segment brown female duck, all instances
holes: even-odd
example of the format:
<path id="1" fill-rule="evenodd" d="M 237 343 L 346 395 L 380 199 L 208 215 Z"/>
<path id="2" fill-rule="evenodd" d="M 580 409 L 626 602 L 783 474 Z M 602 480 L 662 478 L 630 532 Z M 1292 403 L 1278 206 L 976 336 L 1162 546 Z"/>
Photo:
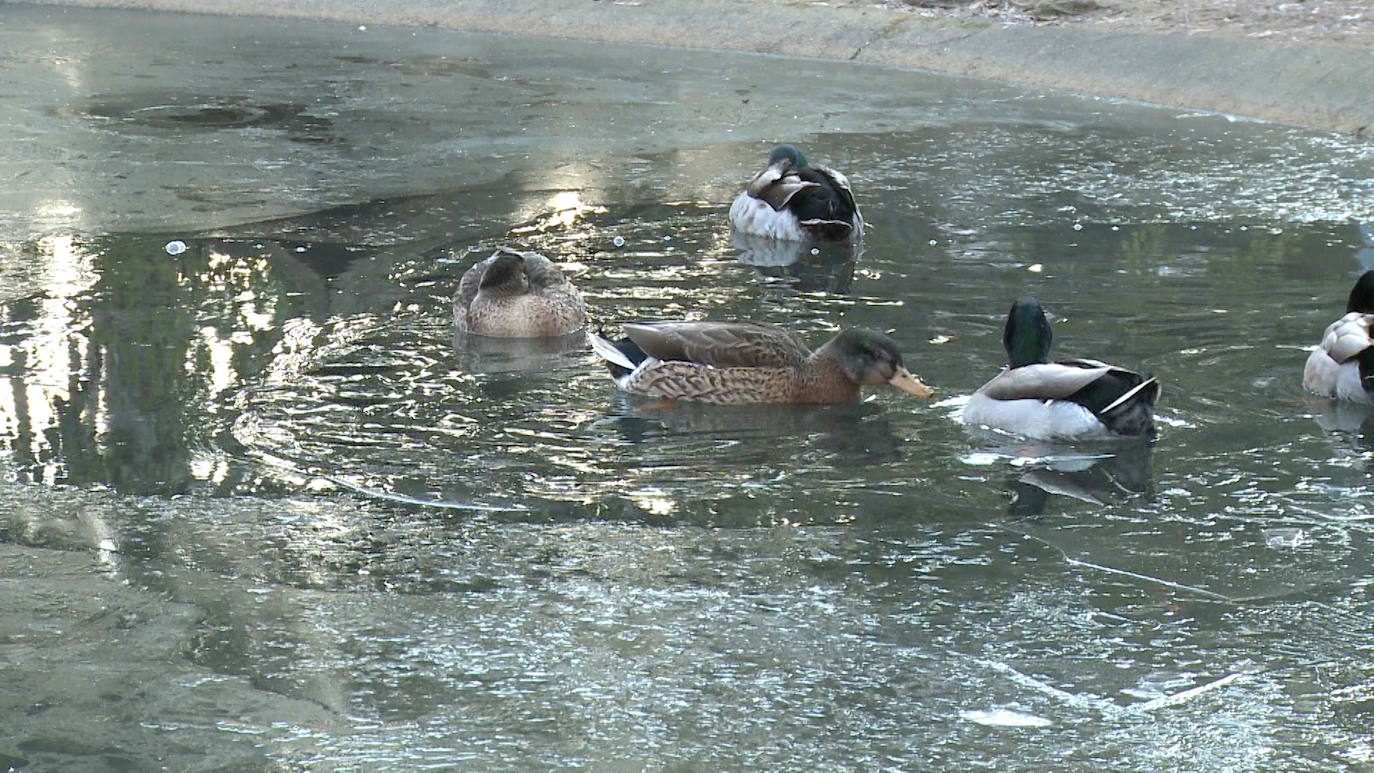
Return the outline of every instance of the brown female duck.
<path id="1" fill-rule="evenodd" d="M 580 293 L 564 276 L 554 263 L 538 253 L 518 251 L 507 247 L 499 247 L 490 257 L 477 263 L 465 272 L 454 299 L 454 321 L 459 330 L 466 333 L 498 337 L 542 337 L 563 335 L 578 330 L 585 322 L 585 307 Z"/>
<path id="2" fill-rule="evenodd" d="M 870 330 L 846 329 L 814 352 L 797 336 L 776 326 L 750 322 L 663 322 L 624 324 L 625 338 L 617 343 L 592 335 L 592 347 L 606 362 L 617 385 L 628 392 L 641 395 L 722 404 L 767 403 L 837 403 L 857 400 L 863 386 L 888 383 L 918 397 L 928 397 L 934 392 L 904 367 L 900 349 L 890 337 Z"/>

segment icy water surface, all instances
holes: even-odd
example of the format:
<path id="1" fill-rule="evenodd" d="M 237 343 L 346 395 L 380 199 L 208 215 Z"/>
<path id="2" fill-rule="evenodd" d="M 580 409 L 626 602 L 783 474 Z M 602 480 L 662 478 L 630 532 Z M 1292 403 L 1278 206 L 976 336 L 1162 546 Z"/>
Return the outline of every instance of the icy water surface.
<path id="1" fill-rule="evenodd" d="M 1371 418 L 1310 401 L 1299 388 L 1301 362 L 1373 253 L 1368 239 L 1370 154 L 1358 140 L 1242 121 L 842 64 L 396 30 L 80 12 L 4 8 L 2 71 L 17 74 L 2 132 L 35 137 L 35 152 L 0 143 L 5 231 L 0 237 L 0 595 L 0 763 L 18 769 L 1086 769 L 1326 770 L 1374 765 L 1370 623 Z M 790 327 L 818 345 L 842 325 L 889 329 L 938 396 L 927 403 L 884 388 L 856 406 L 745 408 L 640 405 L 619 395 L 579 340 L 529 348 L 455 341 L 448 302 L 464 269 L 502 243 L 554 257 L 585 292 L 597 329 L 646 318 L 761 319 Z M 1057 448 L 968 433 L 954 419 L 962 399 L 1001 366 L 1001 318 L 1016 295 L 1037 294 L 1053 315 L 1058 353 L 1104 357 L 1156 374 L 1165 385 L 1154 443 Z M 777 138 L 849 173 L 872 231 L 860 249 L 791 254 L 730 240 L 724 212 Z M 143 36 L 185 43 L 147 65 L 121 44 Z"/>

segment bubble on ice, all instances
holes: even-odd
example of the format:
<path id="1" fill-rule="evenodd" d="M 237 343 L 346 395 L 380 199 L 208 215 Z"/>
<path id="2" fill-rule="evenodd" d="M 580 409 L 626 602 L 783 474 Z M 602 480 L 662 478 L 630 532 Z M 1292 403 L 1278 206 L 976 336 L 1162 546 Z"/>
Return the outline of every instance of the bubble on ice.
<path id="1" fill-rule="evenodd" d="M 624 246 L 625 242 L 624 237 L 619 235 L 615 235 L 612 240 L 613 245 L 616 247 L 620 247 Z"/>
<path id="2" fill-rule="evenodd" d="M 175 256 L 183 253 L 187 250 L 187 246 L 185 242 L 180 240 L 171 240 L 164 245 L 164 249 L 167 254 Z"/>

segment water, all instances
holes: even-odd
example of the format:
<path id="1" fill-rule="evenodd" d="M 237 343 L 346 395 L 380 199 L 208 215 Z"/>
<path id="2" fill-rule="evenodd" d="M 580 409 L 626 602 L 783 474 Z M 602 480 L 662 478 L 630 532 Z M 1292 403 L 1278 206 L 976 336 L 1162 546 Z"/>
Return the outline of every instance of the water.
<path id="1" fill-rule="evenodd" d="M 1300 365 L 1368 257 L 1370 153 L 1358 140 L 1282 127 L 853 65 L 383 29 L 170 17 L 4 8 L 8 72 L 40 60 L 69 75 L 66 113 L 26 77 L 4 98 L 22 107 L 1 131 L 32 134 L 39 150 L 94 137 L 63 162 L 71 177 L 30 174 L 9 142 L 0 265 L 0 652 L 4 652 L 0 761 L 21 769 L 265 768 L 1088 769 L 1322 770 L 1371 766 L 1371 448 L 1363 414 L 1339 415 L 1301 393 Z M 556 257 L 586 294 L 595 327 L 681 316 L 775 321 L 819 343 L 841 324 L 892 330 L 913 369 L 941 391 L 931 403 L 878 389 L 859 405 L 813 408 L 649 407 L 618 395 L 584 347 L 472 347 L 454 341 L 448 301 L 464 268 L 502 242 Z M 1101 356 L 1160 376 L 1160 435 L 1154 443 L 1058 448 L 971 433 L 954 421 L 961 399 L 999 368 L 1001 321 L 1013 297 L 1033 292 L 1047 305 L 1060 354 Z M 781 133 L 853 179 L 871 229 L 860 251 L 789 256 L 729 240 L 727 204 Z M 143 35 L 186 43 L 177 67 L 142 65 L 121 46 L 62 46 Z M 247 68 L 279 74 L 261 100 L 226 87 Z M 283 159 L 290 174 L 234 165 L 238 153 Z"/>

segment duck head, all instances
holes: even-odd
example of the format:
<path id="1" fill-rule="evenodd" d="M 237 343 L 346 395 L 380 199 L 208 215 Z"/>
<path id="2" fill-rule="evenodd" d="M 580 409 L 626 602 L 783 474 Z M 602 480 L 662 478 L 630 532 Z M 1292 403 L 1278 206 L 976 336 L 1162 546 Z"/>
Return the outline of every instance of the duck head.
<path id="1" fill-rule="evenodd" d="M 503 295 L 515 295 L 525 292 L 528 288 L 528 280 L 525 273 L 524 260 L 520 254 L 504 250 L 492 260 L 483 273 L 479 286 L 481 292 Z"/>
<path id="2" fill-rule="evenodd" d="M 1374 313 L 1374 270 L 1368 270 L 1359 277 L 1349 296 L 1346 311 L 1364 313 L 1362 314 Z"/>
<path id="3" fill-rule="evenodd" d="M 807 162 L 803 154 L 795 145 L 785 143 L 775 146 L 770 152 L 768 163 L 769 167 L 773 167 L 781 165 L 790 165 L 799 168 L 807 166 Z"/>
<path id="4" fill-rule="evenodd" d="M 843 331 L 824 347 L 843 371 L 856 383 L 864 386 L 887 383 L 918 397 L 927 398 L 933 394 L 933 390 L 905 368 L 901 352 L 896 342 L 887 335 L 873 331 L 857 329 L 848 329 Z"/>
<path id="5" fill-rule="evenodd" d="M 1009 367 L 1015 368 L 1027 365 L 1046 362 L 1051 347 L 1052 335 L 1050 325 L 1038 300 L 1032 297 L 1017 299 L 1010 310 L 1004 330 L 1003 343 L 1008 356 Z"/>

